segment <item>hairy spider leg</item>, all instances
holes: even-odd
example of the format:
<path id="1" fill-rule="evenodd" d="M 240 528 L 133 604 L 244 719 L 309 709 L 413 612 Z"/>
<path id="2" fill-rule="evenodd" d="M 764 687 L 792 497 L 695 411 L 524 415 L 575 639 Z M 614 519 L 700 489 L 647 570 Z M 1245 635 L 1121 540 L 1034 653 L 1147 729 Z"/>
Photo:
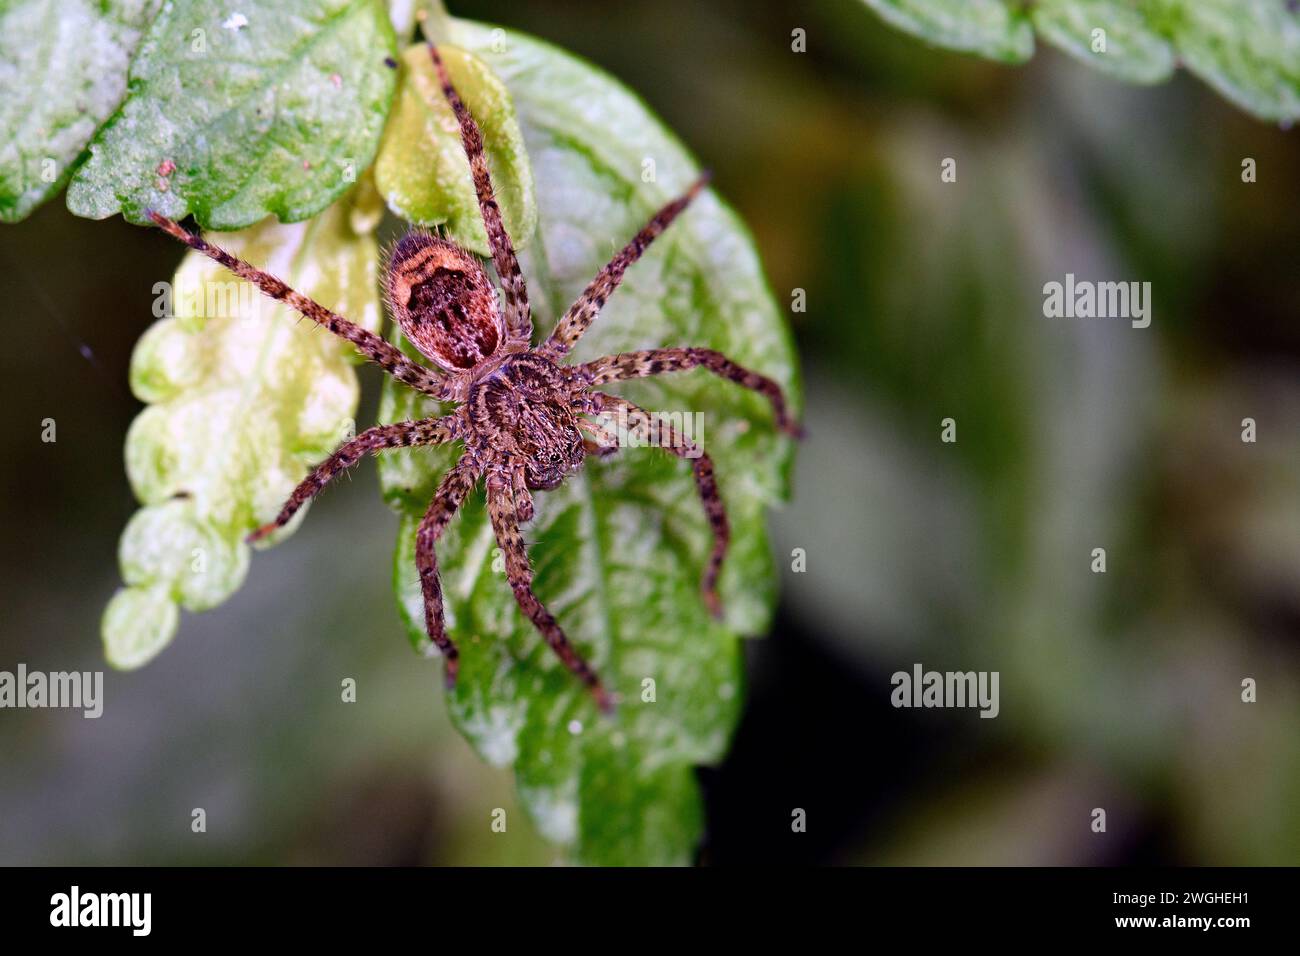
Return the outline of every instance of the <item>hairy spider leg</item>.
<path id="1" fill-rule="evenodd" d="M 446 633 L 444 622 L 444 603 L 438 570 L 435 546 L 453 516 L 477 481 L 482 469 L 478 462 L 468 451 L 443 478 L 427 511 L 419 526 L 416 537 L 416 560 L 424 602 L 426 631 L 431 640 L 440 650 L 444 658 L 446 686 L 450 689 L 455 686 L 459 665 L 458 649 Z"/>
<path id="2" fill-rule="evenodd" d="M 542 635 L 548 646 L 556 653 L 567 668 L 591 690 L 602 712 L 609 713 L 614 709 L 614 698 L 606 691 L 595 672 L 576 651 L 553 616 L 532 591 L 533 572 L 518 525 L 510 476 L 502 471 L 493 471 L 487 478 L 487 495 L 490 517 L 499 544 L 505 557 L 507 577 L 521 609 Z"/>
<path id="3" fill-rule="evenodd" d="M 560 320 L 539 351 L 557 361 L 568 353 L 592 323 L 605 303 L 621 282 L 626 270 L 641 257 L 647 248 L 677 217 L 707 185 L 711 174 L 706 172 L 699 177 L 686 193 L 662 207 L 633 238 L 597 275 Z"/>
<path id="4" fill-rule="evenodd" d="M 618 451 L 619 443 L 619 437 L 598 423 L 587 419 L 581 419 L 579 423 L 579 428 L 589 433 L 583 440 L 584 449 L 588 455 L 599 457 L 605 457 Z M 584 413 L 589 414 L 595 412 L 598 406 L 596 399 L 601 393 L 588 393 Z"/>
<path id="5" fill-rule="evenodd" d="M 707 565 L 701 581 L 701 589 L 707 607 L 714 618 L 721 618 L 723 610 L 717 587 L 720 571 L 727 552 L 730 538 L 730 528 L 724 505 L 717 484 L 712 460 L 702 449 L 679 433 L 667 418 L 654 415 L 624 398 L 601 393 L 591 395 L 596 412 L 618 411 L 629 429 L 639 431 L 651 443 L 680 458 L 690 461 L 698 493 L 713 536 L 713 543 Z"/>
<path id="6" fill-rule="evenodd" d="M 607 356 L 573 367 L 574 376 L 592 386 L 702 367 L 721 377 L 764 395 L 771 401 L 779 429 L 794 437 L 802 437 L 804 431 L 789 415 L 782 390 L 776 382 L 736 363 L 718 351 L 702 348 L 659 348 Z"/>
<path id="7" fill-rule="evenodd" d="M 311 299 L 294 290 L 277 277 L 259 269 L 184 229 L 178 223 L 150 210 L 147 215 L 158 226 L 180 241 L 217 262 L 233 273 L 257 286 L 265 295 L 286 304 L 331 333 L 351 343 L 368 359 L 398 380 L 426 394 L 442 399 L 452 397 L 443 376 L 409 359 L 395 347 L 377 335 L 340 316 Z"/>
<path id="8" fill-rule="evenodd" d="M 288 524 L 296 512 L 308 501 L 321 491 L 332 478 L 361 459 L 366 454 L 392 448 L 441 444 L 460 436 L 463 426 L 462 414 L 454 413 L 441 418 L 402 422 L 369 428 L 341 446 L 329 457 L 320 463 L 294 490 L 274 521 L 260 527 L 246 537 L 250 543 L 262 539 Z"/>
<path id="9" fill-rule="evenodd" d="M 511 481 L 517 520 L 519 524 L 524 524 L 532 520 L 534 516 L 534 504 L 532 495 L 527 486 L 527 477 L 525 463 L 520 460 L 510 467 Z"/>
<path id="10" fill-rule="evenodd" d="M 493 260 L 503 292 L 508 343 L 527 345 L 531 344 L 532 322 L 527 290 L 510 237 L 504 225 L 493 190 L 481 132 L 451 81 L 448 71 L 434 44 L 428 45 L 443 91 L 457 118 Z"/>

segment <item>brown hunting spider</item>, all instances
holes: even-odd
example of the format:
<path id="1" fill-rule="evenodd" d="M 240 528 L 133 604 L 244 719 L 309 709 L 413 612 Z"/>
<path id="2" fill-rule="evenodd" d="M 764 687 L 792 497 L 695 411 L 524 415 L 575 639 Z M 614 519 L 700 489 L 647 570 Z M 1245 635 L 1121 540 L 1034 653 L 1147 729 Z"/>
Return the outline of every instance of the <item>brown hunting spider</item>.
<path id="1" fill-rule="evenodd" d="M 722 613 L 716 587 L 730 532 L 710 458 L 668 424 L 625 399 L 592 389 L 612 382 L 701 367 L 770 398 L 781 430 L 798 435 L 777 383 L 704 348 L 660 348 L 608 356 L 578 365 L 560 364 L 587 329 L 629 268 L 705 186 L 704 175 L 682 196 L 667 204 L 597 275 L 540 346 L 532 347 L 532 320 L 525 283 L 493 193 L 481 133 L 452 84 L 434 45 L 429 47 L 444 93 L 458 121 L 503 298 L 501 309 L 482 264 L 466 250 L 424 231 L 412 231 L 397 243 L 387 263 L 385 297 L 405 337 L 439 369 L 413 362 L 393 345 L 288 287 L 283 281 L 236 258 L 154 211 L 148 216 L 165 231 L 353 345 L 395 379 L 435 399 L 461 404 L 443 417 L 375 426 L 343 444 L 299 484 L 274 520 L 248 536 L 253 542 L 280 528 L 333 477 L 371 451 L 461 441 L 465 452 L 442 480 L 417 533 L 416 556 L 424 599 L 426 632 L 444 656 L 447 686 L 455 685 L 459 652 L 447 634 L 434 546 L 468 493 L 485 477 L 490 519 L 505 558 L 508 579 L 519 605 L 561 660 L 592 691 L 603 711 L 612 708 L 613 699 L 532 590 L 532 571 L 519 526 L 533 518 L 532 491 L 553 489 L 590 454 L 606 455 L 618 450 L 612 435 L 589 417 L 612 413 L 676 456 L 689 459 L 714 541 L 702 583 L 703 599 L 714 617 Z"/>

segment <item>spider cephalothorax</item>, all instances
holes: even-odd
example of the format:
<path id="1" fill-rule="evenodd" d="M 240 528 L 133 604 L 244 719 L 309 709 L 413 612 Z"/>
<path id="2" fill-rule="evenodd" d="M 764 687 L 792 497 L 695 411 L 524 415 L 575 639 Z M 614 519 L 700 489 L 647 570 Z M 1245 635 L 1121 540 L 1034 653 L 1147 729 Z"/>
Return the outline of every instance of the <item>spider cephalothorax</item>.
<path id="1" fill-rule="evenodd" d="M 532 491 L 555 489 L 588 455 L 613 453 L 616 439 L 593 418 L 607 414 L 674 455 L 689 460 L 714 541 L 702 582 L 703 599 L 715 617 L 722 613 L 716 586 L 730 532 L 709 456 L 665 422 L 628 401 L 595 389 L 610 382 L 701 367 L 770 398 L 781 430 L 798 435 L 779 387 L 770 379 L 743 368 L 716 351 L 699 348 L 660 348 L 605 357 L 574 366 L 563 361 L 619 284 L 625 271 L 704 188 L 706 177 L 659 211 L 592 281 L 541 346 L 532 346 L 532 323 L 526 287 L 494 197 L 480 132 L 452 85 L 435 47 L 429 46 L 445 94 L 457 117 L 502 294 L 500 308 L 490 279 L 477 258 L 447 240 L 416 230 L 398 242 L 389 259 L 384 293 L 404 336 L 439 369 L 414 362 L 390 343 L 294 291 L 277 278 L 239 260 L 159 214 L 149 215 L 164 230 L 352 344 L 396 379 L 435 399 L 462 403 L 445 417 L 374 426 L 341 446 L 298 485 L 275 519 L 249 536 L 254 541 L 284 526 L 331 478 L 370 451 L 462 441 L 465 452 L 442 480 L 417 533 L 416 558 L 423 592 L 427 633 L 444 657 L 448 686 L 455 683 L 459 652 L 446 632 L 435 545 L 456 510 L 481 478 L 485 481 L 491 522 L 506 561 L 507 576 L 520 607 L 567 667 L 593 691 L 603 710 L 612 706 L 613 698 L 533 592 L 531 567 L 518 526 L 533 517 Z"/>
<path id="2" fill-rule="evenodd" d="M 574 387 L 555 364 L 533 351 L 508 356 L 494 372 L 471 387 L 467 402 L 467 413 L 473 433 L 492 454 L 522 463 L 525 486 L 531 490 L 549 490 L 559 485 L 567 474 L 581 465 L 585 453 L 578 415 L 573 402 Z"/>

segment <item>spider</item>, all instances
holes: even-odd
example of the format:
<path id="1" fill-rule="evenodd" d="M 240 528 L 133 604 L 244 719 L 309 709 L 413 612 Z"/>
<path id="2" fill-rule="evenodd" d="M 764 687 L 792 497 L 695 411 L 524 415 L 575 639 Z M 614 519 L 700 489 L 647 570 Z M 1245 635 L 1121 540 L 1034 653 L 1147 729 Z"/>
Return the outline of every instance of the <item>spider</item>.
<path id="1" fill-rule="evenodd" d="M 595 387 L 618 381 L 701 367 L 766 396 L 772 402 L 778 426 L 789 435 L 800 435 L 775 381 L 740 366 L 719 352 L 702 348 L 659 348 L 619 354 L 576 365 L 563 363 L 630 267 L 706 186 L 707 174 L 656 213 L 634 238 L 599 272 L 541 345 L 532 346 L 532 322 L 527 290 L 493 192 L 480 130 L 456 91 L 434 44 L 428 46 L 444 93 L 457 119 L 502 293 L 500 307 L 487 273 L 475 255 L 422 229 L 407 233 L 391 251 L 384 280 L 385 298 L 405 337 L 438 368 L 415 362 L 390 343 L 302 295 L 276 277 L 238 259 L 154 211 L 147 214 L 161 229 L 348 342 L 398 381 L 440 401 L 460 404 L 443 417 L 373 426 L 340 446 L 297 486 L 274 520 L 251 533 L 246 540 L 257 541 L 282 527 L 335 476 L 367 454 L 393 448 L 463 442 L 464 453 L 443 478 L 417 531 L 416 552 L 428 636 L 443 656 L 446 686 L 455 687 L 459 651 L 446 632 L 435 546 L 456 511 L 481 478 L 485 481 L 490 521 L 505 558 L 507 577 L 519 606 L 568 669 L 592 691 L 602 711 L 611 711 L 615 700 L 532 590 L 533 573 L 519 527 L 534 516 L 533 492 L 554 489 L 589 456 L 614 453 L 617 439 L 592 418 L 613 415 L 675 456 L 688 459 L 714 540 L 701 584 L 704 603 L 716 618 L 723 613 L 716 586 L 731 533 L 709 456 L 660 417 Z"/>

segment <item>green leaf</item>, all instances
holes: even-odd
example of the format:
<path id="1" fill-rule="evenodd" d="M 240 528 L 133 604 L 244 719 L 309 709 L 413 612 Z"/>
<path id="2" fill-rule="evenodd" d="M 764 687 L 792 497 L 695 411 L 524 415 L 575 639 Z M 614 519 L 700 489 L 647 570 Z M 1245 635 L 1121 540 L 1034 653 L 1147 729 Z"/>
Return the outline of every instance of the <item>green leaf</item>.
<path id="1" fill-rule="evenodd" d="M 1165 81 L 1172 76 L 1176 63 L 1173 50 L 1169 42 L 1149 24 L 1147 16 L 1132 3 L 1121 0 L 1041 0 L 1033 9 L 1033 23 L 1042 37 L 1077 59 L 1128 82 L 1153 83 Z M 1096 30 L 1105 30 L 1105 51 L 1100 50 L 1100 35 L 1094 36 Z"/>
<path id="2" fill-rule="evenodd" d="M 355 352 L 198 253 L 186 252 L 171 287 L 171 315 L 155 323 L 138 342 L 131 361 L 131 388 L 148 406 L 132 424 L 125 447 L 128 476 L 142 508 L 130 521 L 120 541 L 119 559 L 125 584 L 105 611 L 102 628 L 109 663 L 125 668 L 143 665 L 170 641 L 178 624 L 178 604 L 193 612 L 215 607 L 243 584 L 250 559 L 244 535 L 273 517 L 298 481 L 351 431 L 358 397 Z M 372 234 L 383 208 L 367 178 L 349 198 L 307 222 L 285 225 L 270 219 L 250 229 L 221 237 L 224 248 L 278 275 L 299 290 L 374 331 L 382 320 L 376 284 L 378 249 Z M 298 519 L 272 541 L 290 534 Z"/>
<path id="3" fill-rule="evenodd" d="M 569 845 L 582 863 L 641 864 L 690 863 L 700 836 L 703 810 L 691 767 L 720 760 L 741 709 L 743 684 L 739 636 L 760 634 L 769 626 L 776 586 L 764 512 L 785 494 L 792 444 L 776 435 L 765 400 L 699 370 L 611 388 L 652 410 L 703 414 L 703 444 L 713 457 L 734 533 L 720 588 L 728 613 L 724 624 L 711 620 L 700 598 L 699 581 L 710 537 L 688 466 L 658 449 L 625 448 L 606 460 L 591 459 L 558 490 L 536 495 L 537 517 L 525 529 L 540 596 L 622 702 L 615 717 L 604 717 L 519 612 L 503 573 L 479 488 L 437 546 L 451 633 L 462 651 L 460 680 L 449 700 L 453 720 L 478 752 L 495 765 L 513 766 L 522 800 L 546 838 Z M 621 245 L 664 203 L 682 192 L 698 173 L 698 165 L 637 98 L 609 76 L 537 40 L 465 21 L 442 19 L 425 24 L 440 39 L 481 57 L 510 90 L 536 178 L 539 228 L 522 260 L 540 337 Z M 712 192 L 706 192 L 638 261 L 575 352 L 575 362 L 634 348 L 689 344 L 716 348 L 779 381 L 798 408 L 798 379 L 791 339 L 744 227 Z M 400 450 L 380 458 L 384 494 L 403 516 L 394 567 L 395 590 L 411 639 L 428 650 L 413 552 L 415 531 L 440 478 L 458 454 L 458 448 Z M 406 389 L 388 384 L 380 411 L 383 421 L 425 417 L 440 410 Z"/>
<path id="4" fill-rule="evenodd" d="M 413 224 L 444 227 L 447 235 L 462 246 L 486 257 L 489 248 L 457 122 L 444 96 L 427 48 L 422 45 L 409 48 L 401 59 L 398 93 L 375 164 L 375 182 L 391 210 Z M 481 127 L 495 191 L 509 233 L 519 238 L 515 248 L 524 249 L 536 228 L 537 212 L 532 173 L 509 93 L 482 60 L 449 46 L 442 56 L 461 96 Z"/>
<path id="5" fill-rule="evenodd" d="M 161 0 L 115 0 L 103 3 L 77 0 L 7 0 L 0 2 L 0 130 L 5 131 L 0 147 L 0 221 L 19 222 L 64 186 L 93 133 L 120 103 L 126 91 L 128 63 L 143 30 L 161 6 Z"/>
<path id="6" fill-rule="evenodd" d="M 1300 10 L 1284 0 L 1037 0 L 1033 4 L 1018 0 L 863 0 L 887 22 L 931 42 L 1004 62 L 1019 63 L 1033 55 L 1033 37 L 1030 22 L 1042 37 L 1078 59 L 1128 82 L 1153 83 L 1169 79 L 1178 62 L 1243 109 L 1262 119 L 1288 123 L 1300 118 Z M 1105 31 L 1103 48 L 1095 31 Z"/>
<path id="7" fill-rule="evenodd" d="M 1300 9 L 1284 1 L 1265 0 L 1184 0 L 1174 4 L 1167 1 L 1169 34 L 1186 67 L 1240 107 L 1263 118 L 1291 123 L 1300 117 Z"/>
<path id="8" fill-rule="evenodd" d="M 191 0 L 172 0 L 153 23 L 131 64 L 127 99 L 91 142 L 90 157 L 71 180 L 66 203 L 75 214 L 99 219 L 121 212 L 131 221 L 143 222 L 149 208 L 179 220 L 191 212 L 206 229 L 241 229 L 273 214 L 283 221 L 301 221 L 321 211 L 355 183 L 374 157 L 395 84 L 394 71 L 383 63 L 396 49 L 388 14 L 378 0 L 248 0 L 232 7 Z"/>
<path id="9" fill-rule="evenodd" d="M 1018 5 L 1010 6 L 1003 0 L 863 0 L 885 20 L 898 28 L 944 47 L 976 54 L 1006 63 L 1021 63 L 1032 57 L 1034 44 L 1032 30 L 1023 11 Z"/>

